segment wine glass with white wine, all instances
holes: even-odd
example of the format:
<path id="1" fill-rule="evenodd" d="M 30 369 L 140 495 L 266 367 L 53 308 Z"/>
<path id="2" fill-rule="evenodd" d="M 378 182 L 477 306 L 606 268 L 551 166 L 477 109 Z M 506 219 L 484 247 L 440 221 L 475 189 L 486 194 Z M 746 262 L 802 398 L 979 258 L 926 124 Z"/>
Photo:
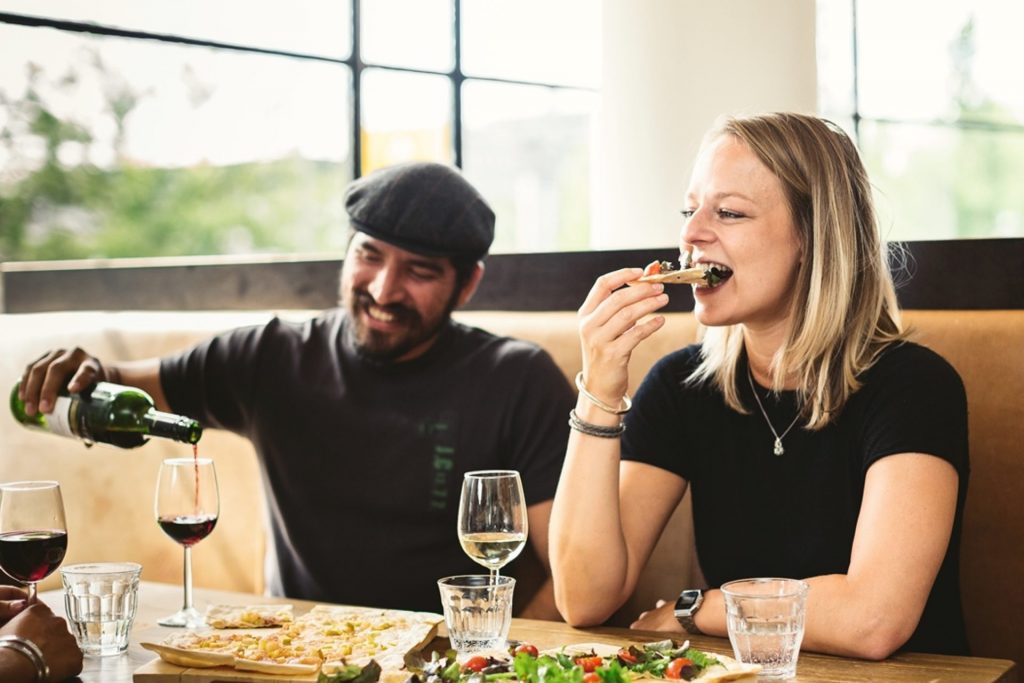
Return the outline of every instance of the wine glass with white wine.
<path id="1" fill-rule="evenodd" d="M 528 533 L 527 512 L 521 479 L 518 472 L 513 470 L 486 470 L 466 472 L 464 478 L 459 507 L 458 522 L 458 535 L 462 547 L 469 557 L 489 570 L 493 581 L 497 578 L 499 569 L 518 556 L 524 548 Z"/>

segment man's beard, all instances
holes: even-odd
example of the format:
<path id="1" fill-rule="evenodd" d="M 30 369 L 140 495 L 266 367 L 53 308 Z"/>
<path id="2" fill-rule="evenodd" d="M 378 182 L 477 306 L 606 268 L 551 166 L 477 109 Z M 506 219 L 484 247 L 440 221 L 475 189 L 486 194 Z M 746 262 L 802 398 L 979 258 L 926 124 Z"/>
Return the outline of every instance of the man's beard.
<path id="1" fill-rule="evenodd" d="M 351 335 L 358 354 L 369 359 L 380 362 L 388 362 L 402 357 L 420 345 L 436 336 L 449 318 L 456 302 L 456 297 L 452 297 L 440 315 L 435 319 L 425 320 L 418 311 L 400 304 L 380 305 L 365 290 L 355 290 L 346 307 L 351 323 Z M 368 327 L 364 324 L 362 314 L 369 316 L 368 310 L 371 305 L 392 315 L 395 322 L 405 326 L 405 331 L 390 335 Z"/>

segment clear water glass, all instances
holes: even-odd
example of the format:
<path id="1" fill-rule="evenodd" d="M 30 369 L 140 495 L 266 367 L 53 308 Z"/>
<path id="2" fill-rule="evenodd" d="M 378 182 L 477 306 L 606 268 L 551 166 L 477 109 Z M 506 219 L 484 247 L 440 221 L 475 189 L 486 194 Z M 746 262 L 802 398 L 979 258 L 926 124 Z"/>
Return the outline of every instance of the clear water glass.
<path id="1" fill-rule="evenodd" d="M 515 579 L 507 576 L 463 575 L 443 578 L 438 582 L 445 619 L 451 645 L 460 655 L 485 650 L 504 650 L 507 646 L 507 639 L 511 623 Z"/>
<path id="2" fill-rule="evenodd" d="M 60 573 L 63 581 L 65 606 L 69 624 L 84 655 L 97 656 L 117 655 L 127 650 L 131 628 L 136 614 L 141 564 L 127 562 L 106 562 L 89 564 L 77 564 L 61 568 Z"/>
<path id="3" fill-rule="evenodd" d="M 729 582 L 721 586 L 725 601 L 728 632 L 735 656 L 740 662 L 760 665 L 762 669 L 758 677 L 762 680 L 792 679 L 796 674 L 798 658 L 804 632 L 806 601 L 809 585 L 802 580 L 778 578 L 754 578 Z"/>

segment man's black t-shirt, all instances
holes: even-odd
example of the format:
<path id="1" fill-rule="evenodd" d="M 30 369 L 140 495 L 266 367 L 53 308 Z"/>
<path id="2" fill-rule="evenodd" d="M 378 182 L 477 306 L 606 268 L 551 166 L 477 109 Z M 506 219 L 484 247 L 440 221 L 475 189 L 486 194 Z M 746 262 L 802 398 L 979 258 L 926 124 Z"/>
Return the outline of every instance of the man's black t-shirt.
<path id="1" fill-rule="evenodd" d="M 479 469 L 514 469 L 520 471 L 528 505 L 553 498 L 568 438 L 565 418 L 575 400 L 568 383 L 551 358 L 537 346 L 450 322 L 427 353 L 407 363 L 376 363 L 358 355 L 348 337 L 346 316 L 335 310 L 300 324 L 274 319 L 266 325 L 234 330 L 161 362 L 161 384 L 172 409 L 214 427 L 225 428 L 250 438 L 259 454 L 272 532 L 269 584 L 273 593 L 313 600 L 436 611 L 440 603 L 435 580 L 447 575 L 485 571 L 464 554 L 457 539 L 456 522 L 463 473 Z"/>
<path id="2" fill-rule="evenodd" d="M 966 655 L 967 647 L 960 603 L 958 561 L 962 514 L 968 480 L 967 409 L 963 385 L 955 370 L 934 352 L 909 342 L 889 348 L 861 378 L 863 386 L 849 399 L 840 416 L 821 431 L 808 431 L 795 426 L 784 439 L 784 455 L 773 455 L 774 438 L 745 381 L 738 382 L 742 401 L 752 412 L 745 415 L 728 408 L 720 392 L 709 384 L 683 386 L 700 361 L 699 346 L 691 346 L 664 357 L 652 368 L 636 395 L 623 440 L 623 458 L 652 464 L 685 478 L 691 484 L 697 553 L 706 579 L 713 588 L 733 579 L 766 576 L 802 578 L 847 572 L 868 467 L 885 456 L 908 452 L 934 455 L 951 463 L 959 475 L 959 494 L 952 539 L 917 629 L 905 647 L 909 650 Z M 776 431 L 781 434 L 797 413 L 795 392 L 772 393 L 759 388 L 761 401 Z M 742 360 L 737 375 L 744 379 L 748 368 Z"/>

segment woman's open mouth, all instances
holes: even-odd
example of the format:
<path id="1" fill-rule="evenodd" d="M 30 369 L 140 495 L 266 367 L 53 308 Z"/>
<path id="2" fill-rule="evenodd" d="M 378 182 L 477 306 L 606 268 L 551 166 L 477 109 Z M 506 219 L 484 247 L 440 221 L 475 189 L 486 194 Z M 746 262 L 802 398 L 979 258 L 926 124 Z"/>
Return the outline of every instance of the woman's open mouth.
<path id="1" fill-rule="evenodd" d="M 701 289 L 711 289 L 721 285 L 733 275 L 732 269 L 722 264 L 711 262 L 702 262 L 697 264 L 705 270 L 705 283 L 696 284 L 695 287 Z"/>

